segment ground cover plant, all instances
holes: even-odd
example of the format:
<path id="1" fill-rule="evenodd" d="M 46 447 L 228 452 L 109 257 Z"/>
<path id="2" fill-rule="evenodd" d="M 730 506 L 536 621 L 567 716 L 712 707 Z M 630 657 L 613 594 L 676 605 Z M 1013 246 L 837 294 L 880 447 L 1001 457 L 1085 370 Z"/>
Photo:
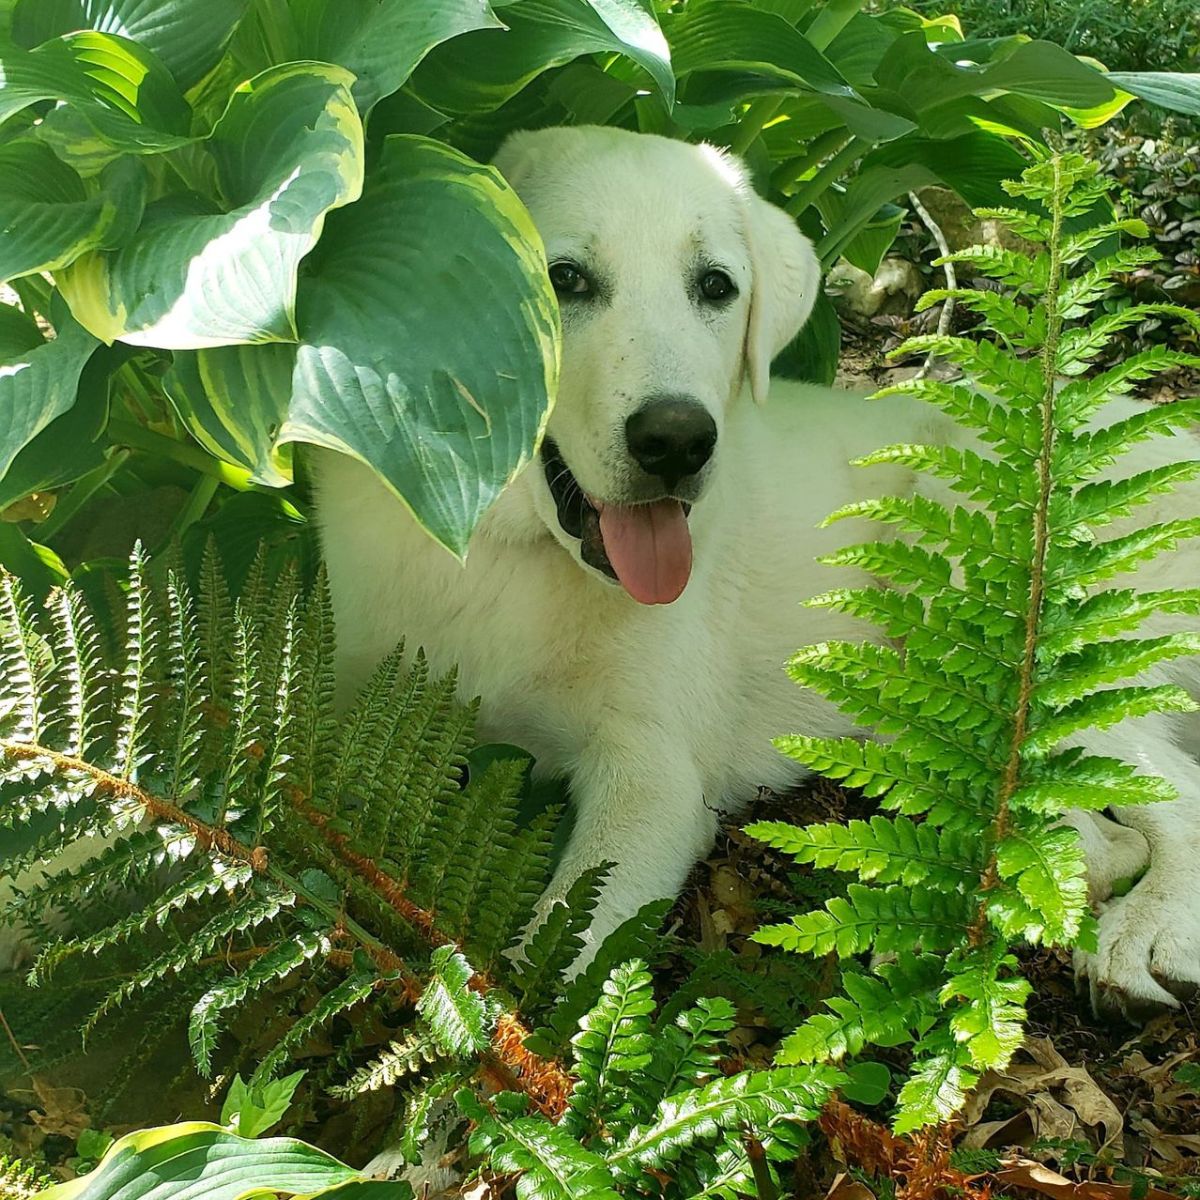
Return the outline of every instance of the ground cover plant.
<path id="1" fill-rule="evenodd" d="M 1196 81 L 1137 71 L 1111 77 L 1040 39 L 967 40 L 956 18 L 841 3 L 551 0 L 410 4 L 179 0 L 0 2 L 0 277 L 12 290 L 0 312 L 0 562 L 4 565 L 5 761 L 0 806 L 6 867 L 44 862 L 81 835 L 116 826 L 127 834 L 93 862 L 30 888 L 10 915 L 32 920 L 40 989 L 4 988 L 2 1009 L 18 1032 L 0 1051 L 71 1063 L 80 1025 L 123 1046 L 108 1090 L 138 1086 L 154 1053 L 174 1040 L 221 1084 L 240 1069 L 257 1088 L 322 1047 L 291 1118 L 299 1127 L 339 1103 L 382 1138 L 379 1110 L 411 1163 L 438 1122 L 475 1130 L 468 1162 L 532 1195 L 764 1195 L 797 1189 L 798 1117 L 812 1117 L 861 1164 L 928 1189 L 970 1181 L 830 1097 L 837 1082 L 856 1104 L 893 1103 L 886 1070 L 750 1061 L 721 996 L 793 1026 L 820 989 L 774 955 L 751 967 L 705 949 L 656 1015 L 641 962 L 662 956 L 660 905 L 631 922 L 569 988 L 560 975 L 577 950 L 595 879 L 590 877 L 517 963 L 501 953 L 523 929 L 546 873 L 557 815 L 508 749 L 472 747 L 469 710 L 451 701 L 451 685 L 391 660 L 340 724 L 330 711 L 328 612 L 307 526 L 301 443 L 329 444 L 365 458 L 452 553 L 535 444 L 553 396 L 559 329 L 540 244 L 514 193 L 481 163 L 514 127 L 598 121 L 726 144 L 747 157 L 760 188 L 797 217 L 828 264 L 842 255 L 871 270 L 891 243 L 909 190 L 941 181 L 976 205 L 998 204 L 1048 126 L 1104 121 L 1136 94 L 1196 113 Z M 1005 954 L 1017 922 L 942 964 L 958 992 L 911 989 L 917 1067 L 898 1101 L 902 1129 L 947 1115 L 978 1068 L 1012 1053 L 1022 986 Z M 805 858 L 858 870 L 880 825 L 845 833 L 770 832 Z M 826 303 L 779 366 L 828 379 L 837 358 L 837 323 Z M 1066 868 L 1036 893 L 1070 936 L 1083 916 Z M 838 1055 L 827 1015 L 786 1043 L 797 1059 Z M 955 929 L 975 893 L 963 871 L 945 906 Z M 876 976 L 847 973 L 847 992 L 908 978 L 882 965 Z M 988 1050 L 978 1021 L 1002 1011 L 1008 1027 Z M 836 939 L 836 905 L 808 923 Z M 869 996 L 900 1029 L 895 994 Z M 242 1011 L 273 1014 L 251 1033 L 237 1026 Z M 878 1033 L 844 1035 L 855 1053 Z M 150 552 L 127 555 L 135 531 Z"/>

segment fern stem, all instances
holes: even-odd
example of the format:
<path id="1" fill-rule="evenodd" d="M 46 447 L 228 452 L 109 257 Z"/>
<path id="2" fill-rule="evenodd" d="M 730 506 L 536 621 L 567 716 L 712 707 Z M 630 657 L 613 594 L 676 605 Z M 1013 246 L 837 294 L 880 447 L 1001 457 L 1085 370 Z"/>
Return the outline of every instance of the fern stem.
<path id="1" fill-rule="evenodd" d="M 493 1054 L 504 1070 L 501 1077 L 507 1086 L 515 1086 L 530 1096 L 545 1115 L 557 1120 L 564 1111 L 573 1085 L 570 1077 L 557 1062 L 541 1058 L 526 1049 L 524 1043 L 530 1032 L 512 1012 L 505 1010 L 500 1015 L 492 1038 Z M 460 949 L 454 941 L 437 928 L 433 914 L 409 900 L 400 884 L 369 858 L 354 851 L 345 836 L 330 827 L 327 816 L 298 803 L 296 809 L 322 836 L 339 861 L 350 868 L 407 923 L 434 947 L 452 945 Z M 482 996 L 492 992 L 495 985 L 486 974 L 475 970 L 467 985 Z"/>
<path id="2" fill-rule="evenodd" d="M 1045 564 L 1049 542 L 1049 509 L 1053 490 L 1052 465 L 1058 348 L 1063 322 L 1057 306 L 1062 277 L 1061 239 L 1065 188 L 1058 158 L 1051 161 L 1054 178 L 1052 209 L 1052 230 L 1048 247 L 1050 259 L 1046 291 L 1042 300 L 1047 314 L 1046 336 L 1040 354 L 1042 373 L 1042 432 L 1037 464 L 1039 493 L 1034 512 L 1034 542 L 1030 568 L 1029 601 L 1025 616 L 1024 646 L 1019 678 L 1019 689 L 1007 759 L 996 800 L 996 813 L 991 829 L 988 861 L 980 882 L 983 895 L 976 920 L 969 933 L 972 947 L 981 945 L 987 925 L 987 894 L 999 883 L 996 848 L 1010 828 L 1010 799 L 1019 786 L 1023 750 L 1027 735 L 1045 585 Z"/>
<path id="3" fill-rule="evenodd" d="M 141 805 L 150 817 L 182 826 L 190 831 L 203 847 L 213 847 L 226 856 L 246 863 L 259 874 L 269 869 L 265 846 L 248 847 L 224 830 L 203 823 L 173 804 L 154 796 L 127 779 L 104 770 L 79 758 L 63 754 L 36 743 L 15 742 L 9 739 L 0 739 L 0 752 L 19 760 L 50 762 L 57 772 L 85 774 L 92 779 L 97 789 L 108 795 L 132 800 Z"/>

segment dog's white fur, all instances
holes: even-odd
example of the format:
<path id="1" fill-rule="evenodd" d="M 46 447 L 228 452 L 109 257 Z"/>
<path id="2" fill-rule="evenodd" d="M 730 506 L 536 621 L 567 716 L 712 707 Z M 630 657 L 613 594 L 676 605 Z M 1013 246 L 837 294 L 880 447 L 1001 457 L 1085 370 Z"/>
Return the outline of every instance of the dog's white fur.
<path id="1" fill-rule="evenodd" d="M 577 816 L 572 838 L 545 901 L 560 897 L 580 870 L 605 859 L 616 864 L 593 925 L 598 940 L 647 900 L 674 894 L 713 839 L 717 811 L 742 806 L 760 785 L 786 789 L 799 773 L 770 743 L 779 734 L 841 735 L 849 731 L 845 717 L 786 677 L 782 665 L 800 643 L 873 636 L 872 630 L 838 614 L 801 608 L 801 601 L 828 588 L 869 582 L 814 561 L 866 529 L 818 527 L 830 510 L 865 495 L 911 491 L 917 480 L 896 469 L 848 467 L 850 458 L 883 445 L 949 437 L 931 409 L 896 399 L 870 403 L 848 394 L 777 381 L 767 399 L 770 361 L 806 320 L 820 282 L 815 255 L 790 218 L 753 194 L 739 162 L 713 149 L 608 129 L 557 129 L 513 136 L 496 161 L 531 211 L 550 259 L 582 263 L 604 286 L 594 302 L 564 305 L 564 375 L 548 431 L 586 493 L 613 503 L 645 498 L 623 439 L 624 420 L 652 394 L 683 393 L 700 400 L 718 424 L 718 445 L 690 519 L 695 558 L 690 584 L 674 604 L 644 607 L 580 559 L 579 542 L 562 532 L 540 463 L 521 473 L 480 524 L 464 567 L 428 538 L 406 510 L 361 463 L 323 451 L 314 455 L 319 514 L 338 624 L 340 687 L 349 696 L 401 638 L 442 670 L 458 665 L 463 696 L 481 696 L 480 734 L 528 748 L 542 773 L 569 776 Z M 1200 983 L 1200 901 L 1195 884 L 1200 851 L 1200 724 L 1192 717 L 1153 717 L 1084 739 L 1089 748 L 1124 757 L 1171 779 L 1182 797 L 1172 803 L 1075 818 L 1088 854 L 1094 900 L 1104 905 L 1099 952 L 1084 964 L 1095 988 L 1113 989 L 1131 1003 L 1175 1004 L 1168 987 Z M 706 308 L 689 295 L 698 265 L 719 264 L 730 272 L 741 294 L 723 311 Z M 1197 583 L 1196 555 L 1184 549 L 1146 569 L 1139 585 L 1156 588 Z M 1188 454 L 1161 441 L 1144 449 L 1129 470 Z M 1200 494 L 1191 487 L 1158 506 L 1169 514 L 1200 511 Z M 1149 865 L 1129 895 L 1110 900 L 1112 883 Z M 1200 673 L 1191 659 L 1170 673 L 1197 683 Z M 1118 400 L 1107 420 L 1128 411 L 1134 402 Z"/>

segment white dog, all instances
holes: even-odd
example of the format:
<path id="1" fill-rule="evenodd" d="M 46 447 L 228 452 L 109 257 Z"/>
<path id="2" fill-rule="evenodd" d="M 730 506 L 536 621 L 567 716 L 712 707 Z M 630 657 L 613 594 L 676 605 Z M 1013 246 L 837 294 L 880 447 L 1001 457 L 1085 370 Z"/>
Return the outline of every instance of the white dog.
<path id="1" fill-rule="evenodd" d="M 517 134 L 503 146 L 496 164 L 527 204 L 543 239 L 563 317 L 564 361 L 560 392 L 541 451 L 481 522 L 464 568 L 422 532 L 405 508 L 358 462 L 326 452 L 315 454 L 318 506 L 339 631 L 340 687 L 351 694 L 401 637 L 442 671 L 458 665 L 463 696 L 481 696 L 480 734 L 524 746 L 543 773 L 569 776 L 577 816 L 573 836 L 545 901 L 560 897 L 580 870 L 606 859 L 616 863 L 592 928 L 598 940 L 646 901 L 676 893 L 713 838 L 718 809 L 737 809 L 762 785 L 786 789 L 800 772 L 770 744 L 780 734 L 842 735 L 848 719 L 786 678 L 782 663 L 803 642 L 873 636 L 865 625 L 799 603 L 829 587 L 869 582 L 814 563 L 860 530 L 817 527 L 832 509 L 864 495 L 910 491 L 916 482 L 897 470 L 850 468 L 849 458 L 886 444 L 947 437 L 931 408 L 896 400 L 879 402 L 769 379 L 770 361 L 806 321 L 820 282 L 815 253 L 789 217 L 754 194 L 738 161 L 712 148 L 609 129 L 576 128 Z M 1079 819 L 1097 902 L 1108 901 L 1113 881 L 1149 866 L 1131 893 L 1105 905 L 1099 953 L 1085 965 L 1093 982 L 1135 1003 L 1175 1004 L 1169 988 L 1200 983 L 1200 898 L 1195 883 L 1200 851 L 1200 722 L 1159 716 L 1126 724 L 1088 741 L 1172 779 L 1181 800 Z M 1182 552 L 1151 567 L 1153 588 L 1197 583 L 1196 559 Z M 1194 489 L 1170 499 L 1171 512 L 1200 510 Z M 1137 463 L 1184 455 L 1159 443 Z"/>

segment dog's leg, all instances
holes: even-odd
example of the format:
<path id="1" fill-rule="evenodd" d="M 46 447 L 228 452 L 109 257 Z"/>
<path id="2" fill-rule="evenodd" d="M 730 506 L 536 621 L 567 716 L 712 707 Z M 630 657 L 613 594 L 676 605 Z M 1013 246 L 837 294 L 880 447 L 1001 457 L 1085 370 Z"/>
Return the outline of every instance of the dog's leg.
<path id="1" fill-rule="evenodd" d="M 648 721 L 642 722 L 625 717 L 589 740 L 571 774 L 575 824 L 565 854 L 540 904 L 538 921 L 562 898 L 582 871 L 605 862 L 613 864 L 591 924 L 586 946 L 575 968 L 586 965 L 604 938 L 648 901 L 678 895 L 692 866 L 711 848 L 716 828 L 716 814 L 705 802 L 702 782 L 681 732 Z"/>
<path id="2" fill-rule="evenodd" d="M 1102 907 L 1097 953 L 1077 956 L 1077 966 L 1088 977 L 1094 1005 L 1114 1002 L 1132 1015 L 1156 1007 L 1176 1007 L 1176 992 L 1183 994 L 1200 985 L 1200 764 L 1177 744 L 1177 723 L 1164 715 L 1124 722 L 1107 731 L 1097 731 L 1078 740 L 1092 753 L 1116 755 L 1164 778 L 1177 788 L 1180 797 L 1173 801 L 1113 808 L 1111 815 L 1124 826 L 1145 837 L 1150 860 L 1145 874 L 1127 894 L 1107 901 Z M 1106 879 L 1107 888 L 1124 872 L 1120 864 L 1095 862 L 1093 846 L 1088 868 Z"/>

